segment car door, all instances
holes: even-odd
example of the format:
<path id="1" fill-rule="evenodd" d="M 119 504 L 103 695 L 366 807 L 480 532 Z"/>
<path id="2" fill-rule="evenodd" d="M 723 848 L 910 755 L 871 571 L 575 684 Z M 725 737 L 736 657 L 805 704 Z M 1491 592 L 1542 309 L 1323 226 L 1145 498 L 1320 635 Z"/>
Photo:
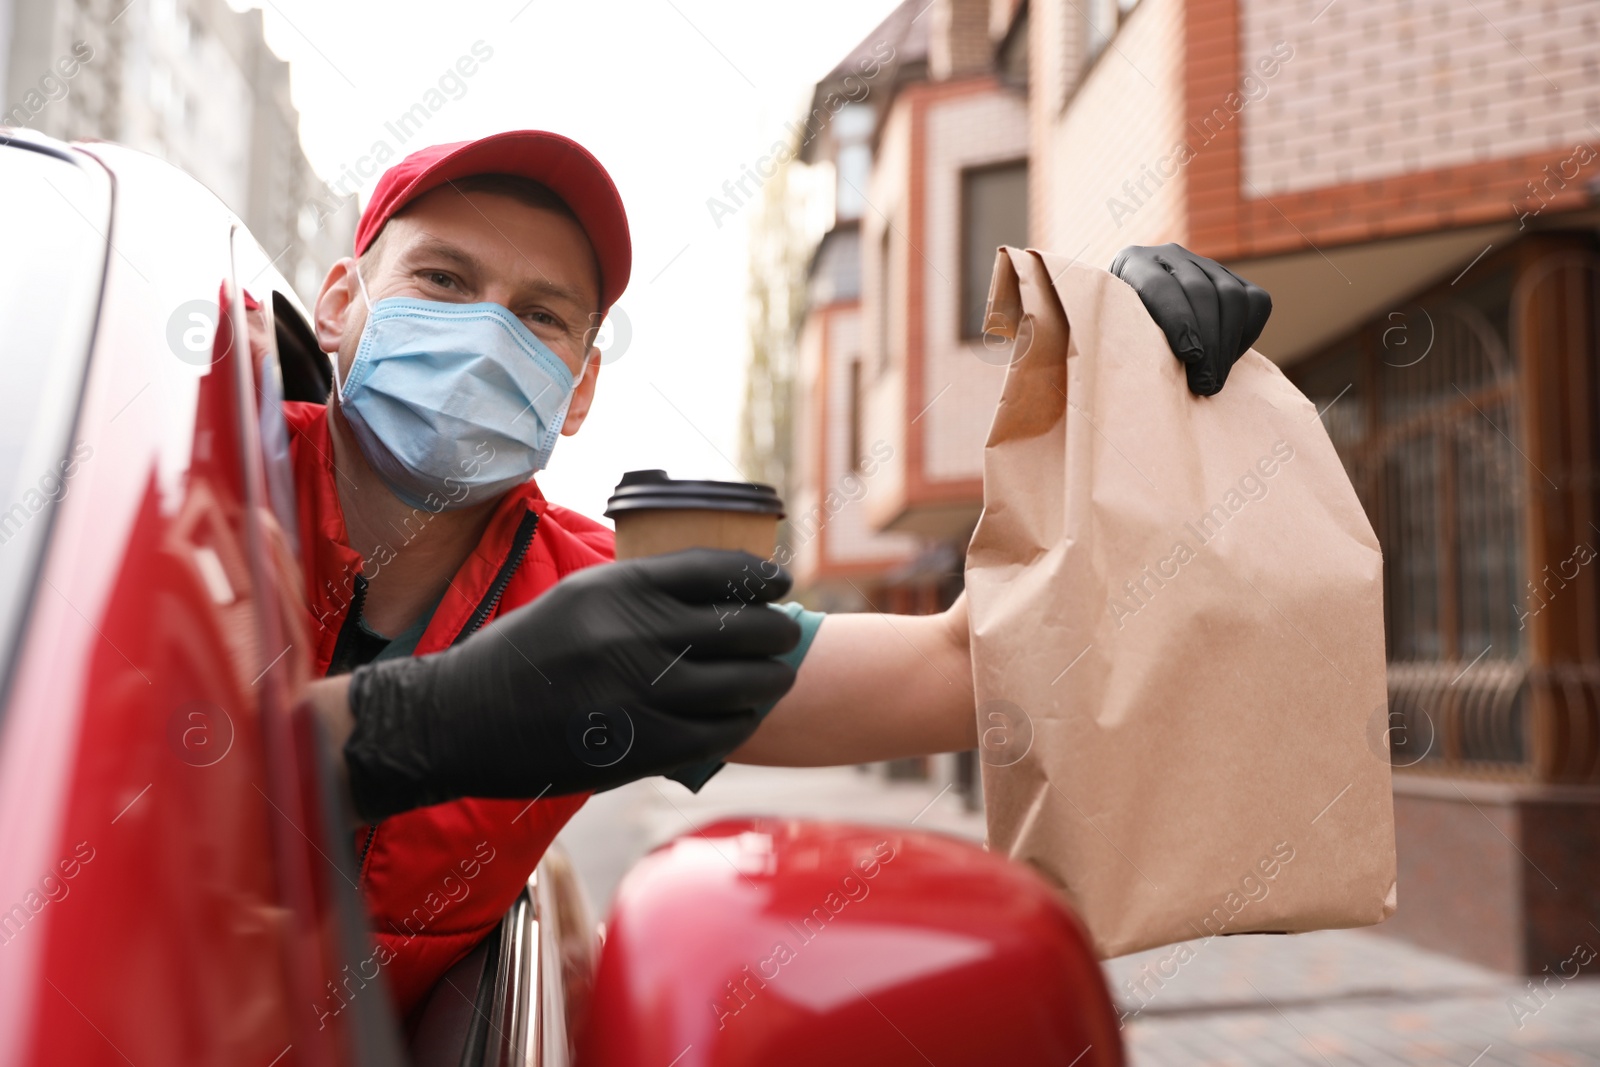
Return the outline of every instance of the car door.
<path id="1" fill-rule="evenodd" d="M 0 547 L 0 637 L 7 637 L 0 757 L 0 1063 L 329 1064 L 399 1061 L 377 983 L 356 1010 L 328 1019 L 316 1006 L 346 980 L 363 922 L 331 829 L 326 765 L 303 701 L 309 653 L 294 629 L 299 577 L 262 446 L 261 383 L 278 375 L 269 351 L 253 358 L 238 268 L 239 224 L 207 190 L 160 161 L 108 145 L 81 151 L 19 135 L 0 146 L 0 188 L 20 210 L 1 252 L 0 336 L 27 342 L 6 347 L 8 405 L 27 416 L 0 435 L 0 476 L 20 508 L 11 541 Z"/>

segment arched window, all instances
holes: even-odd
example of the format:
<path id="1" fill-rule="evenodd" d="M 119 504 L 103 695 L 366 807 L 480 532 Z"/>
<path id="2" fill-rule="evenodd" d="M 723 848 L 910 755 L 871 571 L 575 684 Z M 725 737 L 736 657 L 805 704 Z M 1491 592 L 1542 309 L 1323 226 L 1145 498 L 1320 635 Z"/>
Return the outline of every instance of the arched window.
<path id="1" fill-rule="evenodd" d="M 1594 298 L 1599 275 L 1594 251 L 1567 243 L 1527 241 L 1479 264 L 1468 279 L 1438 286 L 1413 302 L 1384 312 L 1288 372 L 1318 409 L 1373 524 L 1384 552 L 1391 753 L 1396 766 L 1473 768 L 1497 774 L 1556 780 L 1593 780 L 1600 776 L 1600 512 L 1596 509 L 1600 422 Z"/>

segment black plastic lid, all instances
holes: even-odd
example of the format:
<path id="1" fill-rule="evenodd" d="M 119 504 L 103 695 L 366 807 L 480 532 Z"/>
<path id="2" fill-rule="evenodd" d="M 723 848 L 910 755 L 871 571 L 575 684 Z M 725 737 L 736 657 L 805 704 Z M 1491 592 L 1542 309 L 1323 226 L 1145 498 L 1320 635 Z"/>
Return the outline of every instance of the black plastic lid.
<path id="1" fill-rule="evenodd" d="M 783 503 L 772 486 L 758 483 L 671 479 L 663 470 L 636 470 L 625 473 L 609 500 L 605 515 L 612 518 L 620 513 L 643 510 L 694 509 L 770 514 L 779 519 L 784 517 Z"/>

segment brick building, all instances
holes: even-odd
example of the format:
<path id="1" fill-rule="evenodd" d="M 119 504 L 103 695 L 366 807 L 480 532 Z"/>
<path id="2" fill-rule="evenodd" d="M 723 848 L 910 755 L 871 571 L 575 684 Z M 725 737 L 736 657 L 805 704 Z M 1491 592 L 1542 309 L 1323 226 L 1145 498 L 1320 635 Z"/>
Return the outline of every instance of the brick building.
<path id="1" fill-rule="evenodd" d="M 1595 320 L 1600 280 L 1600 5 L 1580 0 L 1409 0 L 915 0 L 896 10 L 861 47 L 893 41 L 898 63 L 806 157 L 837 164 L 839 212 L 813 259 L 796 394 L 797 513 L 824 516 L 797 559 L 801 592 L 832 609 L 939 610 L 958 593 L 963 547 L 978 514 L 981 446 L 1003 373 L 977 322 L 994 244 L 1030 244 L 1103 266 L 1125 245 L 1176 241 L 1227 264 L 1272 292 L 1277 310 L 1259 344 L 1317 404 L 1385 547 L 1390 719 L 1396 787 L 1402 909 L 1382 930 L 1507 970 L 1537 973 L 1600 932 L 1600 585 L 1592 564 L 1600 554 L 1600 341 Z"/>

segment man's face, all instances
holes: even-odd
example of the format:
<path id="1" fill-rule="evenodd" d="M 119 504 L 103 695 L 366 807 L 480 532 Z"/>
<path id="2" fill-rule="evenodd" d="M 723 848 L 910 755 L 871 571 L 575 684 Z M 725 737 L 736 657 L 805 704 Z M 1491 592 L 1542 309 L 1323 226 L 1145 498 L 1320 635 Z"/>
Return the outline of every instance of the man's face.
<path id="1" fill-rule="evenodd" d="M 361 276 L 372 303 L 387 297 L 407 297 L 446 302 L 493 302 L 506 307 L 561 359 L 576 378 L 582 371 L 598 321 L 598 270 L 592 249 L 580 225 L 558 212 L 531 206 L 501 193 L 461 192 L 447 184 L 412 201 L 403 213 L 388 222 L 379 240 L 360 261 Z M 317 333 L 324 350 L 336 353 L 342 382 L 353 361 L 369 310 L 356 283 L 354 260 L 344 259 L 332 267 L 315 308 Z M 588 412 L 599 365 L 596 352 L 577 387 L 562 433 L 575 433 Z"/>

